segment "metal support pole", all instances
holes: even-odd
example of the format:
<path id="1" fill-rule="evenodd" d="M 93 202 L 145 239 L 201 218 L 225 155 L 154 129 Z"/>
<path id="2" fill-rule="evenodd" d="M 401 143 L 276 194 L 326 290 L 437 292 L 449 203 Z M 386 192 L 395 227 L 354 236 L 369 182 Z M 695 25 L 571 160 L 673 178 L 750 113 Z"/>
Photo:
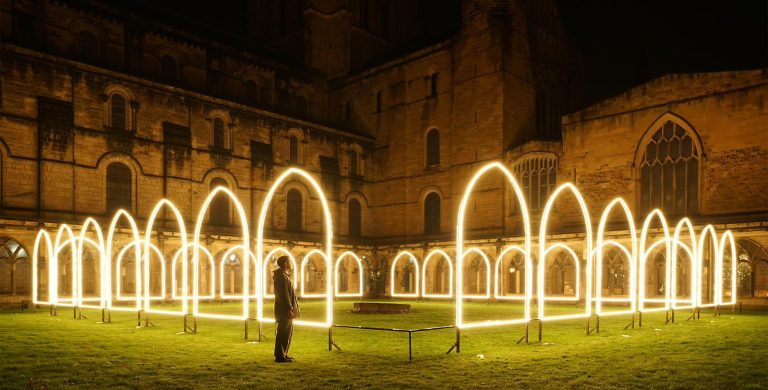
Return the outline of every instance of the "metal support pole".
<path id="1" fill-rule="evenodd" d="M 137 313 L 137 327 L 141 327 L 141 314 L 142 310 L 138 310 Z M 186 322 L 186 317 L 185 320 Z"/>
<path id="2" fill-rule="evenodd" d="M 247 318 L 244 322 L 244 340 L 247 341 L 248 341 L 249 336 L 248 331 L 249 323 L 248 325 L 248 320 Z"/>
<path id="3" fill-rule="evenodd" d="M 456 340 L 456 353 L 460 353 L 461 337 L 461 329 L 457 327 Z"/>
<path id="4" fill-rule="evenodd" d="M 638 313 L 638 327 L 642 327 L 643 313 L 644 312 L 640 311 Z"/>
<path id="5" fill-rule="evenodd" d="M 597 334 L 600 334 L 600 319 L 599 315 L 596 315 L 596 330 Z"/>
<path id="6" fill-rule="evenodd" d="M 671 309 L 671 322 L 674 323 L 675 323 L 675 309 L 673 309 L 675 308 Z"/>
<path id="7" fill-rule="evenodd" d="M 412 332 L 409 331 L 408 333 L 409 341 L 409 362 L 412 362 Z"/>
<path id="8" fill-rule="evenodd" d="M 541 344 L 542 341 L 543 335 L 543 322 L 540 318 L 538 321 L 539 322 L 538 327 L 538 340 Z"/>
<path id="9" fill-rule="evenodd" d="M 332 339 L 332 327 L 329 327 L 328 330 L 328 350 L 329 352 L 332 351 L 333 340 Z"/>

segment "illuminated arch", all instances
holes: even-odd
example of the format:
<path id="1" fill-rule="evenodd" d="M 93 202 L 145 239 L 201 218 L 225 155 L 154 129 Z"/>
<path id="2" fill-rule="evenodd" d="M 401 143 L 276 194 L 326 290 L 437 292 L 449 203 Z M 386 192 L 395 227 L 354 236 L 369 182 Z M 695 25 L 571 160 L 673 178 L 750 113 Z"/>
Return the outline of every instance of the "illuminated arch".
<path id="1" fill-rule="evenodd" d="M 334 272 L 336 273 L 334 276 L 335 295 L 338 297 L 362 297 L 364 293 L 364 269 L 362 260 L 353 252 L 349 251 L 345 251 L 339 255 L 334 266 Z M 339 267 L 341 263 L 346 257 L 350 257 L 354 259 L 359 271 L 358 292 L 354 293 L 339 292 L 339 282 L 340 278 L 339 274 Z"/>
<path id="2" fill-rule="evenodd" d="M 521 207 L 521 214 L 523 219 L 524 239 L 524 248 L 526 260 L 526 265 L 530 263 L 531 238 L 530 221 L 527 204 L 522 190 L 514 176 L 505 166 L 498 162 L 492 162 L 479 169 L 469 182 L 461 200 L 457 217 L 456 240 L 456 257 L 457 261 L 456 268 L 456 328 L 465 328 L 483 326 L 493 326 L 528 322 L 531 318 L 530 305 L 532 294 L 530 273 L 526 273 L 526 284 L 525 313 L 523 319 L 485 321 L 472 323 L 465 323 L 463 319 L 463 273 L 465 216 L 467 207 L 472 191 L 481 177 L 491 170 L 498 170 L 505 175 L 512 187 Z"/>
<path id="3" fill-rule="evenodd" d="M 604 209 L 599 222 L 596 241 L 595 256 L 595 300 L 595 311 L 597 315 L 615 315 L 636 312 L 636 306 L 637 260 L 637 235 L 634 217 L 627 203 L 621 198 L 616 198 Z M 628 298 L 603 298 L 602 293 L 603 273 L 603 254 L 605 246 L 612 246 L 618 249 L 626 256 L 629 268 L 629 294 Z M 630 241 L 630 251 L 623 245 L 611 240 L 606 241 L 604 236 L 607 223 L 613 209 L 618 206 L 623 211 L 623 215 L 626 223 L 629 229 Z M 602 312 L 602 302 L 626 302 L 630 303 L 630 311 L 620 311 Z"/>
<path id="4" fill-rule="evenodd" d="M 231 294 L 227 294 L 225 290 L 225 285 L 226 285 L 224 277 L 225 271 L 225 262 L 233 256 L 235 251 L 239 250 L 243 251 L 243 245 L 236 245 L 226 250 L 222 255 L 219 264 L 219 297 L 222 299 L 230 299 L 239 298 L 243 295 Z M 256 257 L 253 253 L 249 251 L 248 256 L 255 271 L 257 268 L 256 261 Z M 259 297 L 255 290 L 255 281 L 253 286 L 249 286 L 250 291 L 249 294 L 250 299 Z M 244 260 L 235 257 L 243 262 Z"/>
<path id="5" fill-rule="evenodd" d="M 719 260 L 718 260 L 721 265 L 720 278 L 724 272 L 724 266 L 723 262 L 725 253 L 726 245 L 730 248 L 730 256 L 731 261 L 730 268 L 731 281 L 730 286 L 726 286 L 721 279 L 721 288 L 718 289 L 719 294 L 718 299 L 718 304 L 735 304 L 737 301 L 737 261 L 738 263 L 736 244 L 732 232 L 728 229 L 721 237 L 718 254 Z M 730 300 L 727 302 L 723 300 L 723 288 L 731 287 Z"/>
<path id="6" fill-rule="evenodd" d="M 249 307 L 249 279 L 250 261 L 243 261 L 242 304 L 242 310 L 241 315 L 237 316 L 225 314 L 212 314 L 199 312 L 199 298 L 208 298 L 199 295 L 199 256 L 200 238 L 203 225 L 205 222 L 205 216 L 212 202 L 218 194 L 222 194 L 230 199 L 235 208 L 240 223 L 242 236 L 242 258 L 247 259 L 249 255 L 250 236 L 247 216 L 242 205 L 235 195 L 233 191 L 223 186 L 220 186 L 213 189 L 208 195 L 202 205 L 198 214 L 193 235 L 193 250 L 193 315 L 201 317 L 224 319 L 247 320 L 250 318 Z M 211 269 L 211 282 L 212 286 L 210 299 L 215 298 L 215 267 L 212 255 L 208 251 Z"/>
<path id="7" fill-rule="evenodd" d="M 55 306 L 67 306 L 72 307 L 76 306 L 77 266 L 77 262 L 75 258 L 77 254 L 77 239 L 73 231 L 70 226 L 66 224 L 62 224 L 58 230 L 54 242 L 54 252 L 52 261 L 48 262 L 55 271 L 53 279 L 49 280 L 49 284 L 53 285 L 52 292 L 52 301 Z M 58 295 L 59 289 L 58 283 L 59 271 L 59 262 L 62 251 L 68 246 L 69 252 L 72 257 L 71 264 L 71 274 L 72 298 L 63 301 Z M 65 233 L 68 238 L 63 240 Z"/>
<path id="8" fill-rule="evenodd" d="M 722 289 L 722 260 L 720 256 L 721 252 L 716 231 L 712 225 L 706 225 L 698 237 L 698 246 L 696 252 L 698 256 L 697 263 L 697 308 L 718 306 L 719 302 L 719 295 Z M 703 290 L 704 286 L 703 275 L 703 266 L 705 250 L 705 246 L 708 242 L 712 244 L 712 249 L 711 253 L 715 256 L 714 261 L 714 270 L 710 269 L 710 273 L 714 274 L 714 286 L 708 286 L 712 291 L 714 296 L 711 302 L 704 302 L 703 297 Z"/>
<path id="9" fill-rule="evenodd" d="M 471 253 L 475 253 L 482 258 L 485 265 L 486 273 L 486 285 L 484 294 L 463 294 L 464 298 L 477 299 L 490 299 L 491 295 L 491 287 L 492 269 L 489 258 L 483 251 L 475 247 L 467 249 L 462 256 L 466 256 Z"/>
<path id="10" fill-rule="evenodd" d="M 270 251 L 264 258 L 265 259 L 262 272 L 263 278 L 262 284 L 263 288 L 262 295 L 263 293 L 264 298 L 274 299 L 274 294 L 268 293 L 267 288 L 268 281 L 269 275 L 267 271 L 269 266 L 270 262 L 269 260 L 274 258 L 275 263 L 277 259 L 277 254 L 282 253 L 289 257 L 292 267 L 295 271 L 299 269 L 294 256 L 290 253 L 288 249 L 283 247 L 279 247 Z M 296 290 L 298 286 L 295 282 L 294 285 L 294 290 Z"/>
<path id="11" fill-rule="evenodd" d="M 257 265 L 263 264 L 264 248 L 264 232 L 267 214 L 275 193 L 290 176 L 297 175 L 309 182 L 321 201 L 324 215 L 325 227 L 325 246 L 323 255 L 328 273 L 326 280 L 326 318 L 325 322 L 295 320 L 293 324 L 315 326 L 327 328 L 331 326 L 333 322 L 333 295 L 332 291 L 333 281 L 332 282 L 333 273 L 331 261 L 332 255 L 333 231 L 332 219 L 329 206 L 322 188 L 316 180 L 307 172 L 301 169 L 295 168 L 290 168 L 278 177 L 270 188 L 263 202 L 258 221 L 256 241 L 257 241 Z M 257 300 L 257 317 L 259 321 L 274 322 L 273 318 L 264 317 L 263 310 L 263 296 L 260 295 Z M 256 289 L 261 292 L 261 285 Z M 261 276 L 256 280 L 261 281 Z"/>
<path id="12" fill-rule="evenodd" d="M 596 263 L 595 267 L 597 272 L 595 279 L 596 281 L 595 292 L 595 312 L 598 316 L 615 315 L 633 313 L 636 311 L 636 284 L 637 280 L 636 269 L 636 257 L 627 247 L 614 240 L 600 240 L 594 249 L 595 253 Z M 619 250 L 627 260 L 629 267 L 629 274 L 628 278 L 629 282 L 629 293 L 627 298 L 606 298 L 602 297 L 602 276 L 603 260 L 601 255 L 605 247 L 613 247 Z M 602 302 L 625 302 L 630 304 L 630 309 L 605 312 L 602 309 Z"/>
<path id="13" fill-rule="evenodd" d="M 503 264 L 504 257 L 511 252 L 519 252 L 523 257 L 523 262 L 525 270 L 524 277 L 524 283 L 527 281 L 532 280 L 532 276 L 533 266 L 530 257 L 525 257 L 525 250 L 521 247 L 517 245 L 510 245 L 503 249 L 497 258 L 494 267 L 494 291 L 493 298 L 499 300 L 526 300 L 526 294 L 504 295 L 500 287 L 501 279 L 501 268 Z M 524 288 L 528 288 L 525 285 Z"/>
<path id="14" fill-rule="evenodd" d="M 421 278 L 422 284 L 422 297 L 427 298 L 453 298 L 453 283 L 454 277 L 452 258 L 445 251 L 438 249 L 434 249 L 425 256 L 423 265 L 422 266 L 422 274 Z M 449 273 L 448 282 L 448 294 L 427 293 L 426 282 L 428 280 L 427 271 L 431 260 L 437 256 L 443 259 L 448 266 L 447 268 Z"/>
<path id="15" fill-rule="evenodd" d="M 140 286 L 141 278 L 141 250 L 142 252 L 141 235 L 135 221 L 128 211 L 120 209 L 113 216 L 107 232 L 105 255 L 107 262 L 107 277 L 104 286 L 106 290 L 107 300 L 107 308 L 111 310 L 116 310 L 137 311 L 142 310 L 142 301 L 141 296 L 138 292 L 134 298 L 135 308 L 125 308 L 113 305 L 112 290 L 112 261 L 115 242 L 115 234 L 117 230 L 117 225 L 120 220 L 124 218 L 128 223 L 132 239 L 131 243 L 125 246 L 135 245 L 134 257 L 135 273 L 136 280 L 135 281 L 136 286 Z M 120 295 L 120 288 L 118 284 L 118 299 Z M 118 269 L 118 278 L 119 276 L 119 267 Z"/>
<path id="16" fill-rule="evenodd" d="M 592 235 L 592 228 L 587 205 L 578 189 L 571 183 L 564 183 L 555 190 L 547 201 L 542 214 L 539 236 L 539 259 L 537 280 L 538 284 L 538 318 L 542 321 L 546 320 L 569 319 L 590 317 L 592 313 L 592 262 L 589 258 L 593 252 Z M 578 202 L 585 226 L 585 238 L 586 246 L 584 252 L 588 260 L 586 264 L 586 275 L 585 312 L 581 314 L 550 316 L 545 316 L 545 301 L 550 300 L 546 296 L 544 288 L 546 255 L 553 249 L 557 247 L 566 251 L 574 260 L 576 264 L 576 301 L 580 300 L 580 282 L 581 276 L 579 262 L 579 258 L 571 248 L 562 243 L 556 243 L 548 246 L 546 242 L 547 224 L 555 201 L 563 191 L 570 191 Z M 556 298 L 556 300 L 574 300 L 571 298 Z"/>
<path id="17" fill-rule="evenodd" d="M 143 279 L 145 285 L 149 285 L 149 268 L 150 264 L 148 259 L 151 243 L 153 228 L 161 208 L 166 207 L 170 209 L 179 227 L 179 235 L 181 242 L 181 247 L 180 252 L 182 268 L 182 290 L 181 311 L 152 309 L 150 295 L 148 290 L 144 292 L 144 301 L 143 310 L 147 313 L 153 313 L 173 315 L 185 315 L 190 314 L 188 306 L 189 295 L 188 286 L 188 246 L 189 246 L 186 227 L 183 216 L 177 207 L 170 201 L 166 199 L 161 199 L 155 206 L 151 212 L 147 222 L 147 226 L 145 230 L 144 244 L 142 248 Z"/>
<path id="18" fill-rule="evenodd" d="M 319 298 L 326 297 L 326 293 L 312 293 L 306 291 L 306 285 L 307 283 L 305 275 L 306 275 L 306 267 L 310 260 L 314 256 L 319 256 L 323 258 L 326 256 L 322 251 L 318 249 L 314 249 L 304 255 L 301 262 L 300 269 L 300 296 L 303 298 Z M 331 275 L 326 275 L 327 280 Z"/>
<path id="19" fill-rule="evenodd" d="M 639 275 L 638 280 L 637 311 L 644 312 L 666 310 L 670 309 L 671 247 L 671 242 L 668 224 L 662 212 L 658 209 L 654 209 L 645 219 L 642 227 L 639 245 L 638 256 L 639 256 L 638 267 Z M 647 261 L 650 255 L 653 254 L 656 247 L 663 244 L 665 247 L 665 276 L 664 291 L 665 297 L 660 300 L 646 297 L 646 271 Z M 647 248 L 646 245 L 651 223 L 654 219 L 658 219 L 664 235 L 663 239 L 657 241 Z M 658 307 L 649 309 L 645 308 L 645 303 L 663 303 L 664 307 Z"/>
<path id="20" fill-rule="evenodd" d="M 697 260 L 697 236 L 691 221 L 687 218 L 683 218 L 678 223 L 675 228 L 672 241 L 671 260 L 671 276 L 670 307 L 673 309 L 681 309 L 692 308 L 696 306 Z M 680 287 L 678 284 L 678 277 L 677 273 L 680 250 L 683 250 L 687 254 L 690 266 L 689 276 L 690 274 L 689 283 L 690 300 L 682 300 L 678 299 L 678 292 Z M 680 239 L 680 234 L 685 231 L 689 235 L 690 243 L 685 245 Z M 678 305 L 681 302 L 689 305 Z"/>
<path id="21" fill-rule="evenodd" d="M 99 225 L 94 219 L 89 217 L 85 221 L 81 229 L 77 242 L 77 254 L 73 259 L 77 264 L 77 288 L 78 294 L 77 305 L 80 307 L 101 309 L 106 307 L 106 295 L 103 288 L 105 277 L 110 277 L 106 272 L 105 245 L 103 233 Z M 86 240 L 97 250 L 98 254 L 100 285 L 99 297 L 97 299 L 84 297 L 83 288 L 83 276 L 82 272 L 84 247 Z M 90 226 L 93 226 L 93 229 L 96 233 L 97 241 L 87 240 L 86 235 Z M 92 302 L 98 300 L 99 305 L 87 304 L 84 302 Z"/>
<path id="22" fill-rule="evenodd" d="M 410 297 L 419 298 L 419 276 L 420 276 L 418 260 L 410 251 L 402 251 L 397 254 L 393 260 L 390 271 L 390 295 L 393 297 Z M 400 293 L 396 292 L 396 277 L 397 263 L 406 256 L 413 264 L 415 269 L 414 270 L 415 281 L 413 291 L 413 293 Z"/>
<path id="23" fill-rule="evenodd" d="M 120 272 L 123 259 L 127 252 L 132 249 L 137 253 L 137 247 L 140 251 L 141 246 L 141 242 L 137 243 L 133 242 L 123 246 L 118 253 L 115 264 L 115 268 L 117 272 L 115 279 L 115 286 L 116 296 L 114 299 L 117 301 L 128 301 L 135 300 L 135 298 L 127 298 L 122 295 L 121 277 Z M 159 260 L 161 273 L 161 294 L 152 296 L 150 288 L 150 300 L 165 300 L 167 291 L 166 274 L 167 276 L 165 261 L 163 254 L 157 246 L 153 244 L 150 244 L 150 249 L 152 253 L 156 255 Z M 135 277 L 139 278 L 141 276 L 138 272 Z M 142 298 L 140 294 L 138 298 Z"/>
<path id="24" fill-rule="evenodd" d="M 52 292 L 51 287 L 52 281 L 58 276 L 53 272 L 52 262 L 56 261 L 54 257 L 54 247 L 50 235 L 44 229 L 40 229 L 36 236 L 33 248 L 32 263 L 32 299 L 34 304 L 40 304 L 55 305 L 55 301 L 52 297 Z M 38 278 L 40 263 L 40 246 L 44 244 L 44 257 L 47 261 L 46 266 L 48 275 L 47 280 L 48 291 L 46 295 L 47 300 L 40 300 L 39 282 Z"/>

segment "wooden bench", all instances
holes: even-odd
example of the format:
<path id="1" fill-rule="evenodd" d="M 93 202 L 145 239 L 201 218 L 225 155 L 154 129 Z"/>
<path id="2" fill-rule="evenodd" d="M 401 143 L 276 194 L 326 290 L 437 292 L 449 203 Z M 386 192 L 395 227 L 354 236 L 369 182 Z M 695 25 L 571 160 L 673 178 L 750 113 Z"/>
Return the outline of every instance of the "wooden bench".
<path id="1" fill-rule="evenodd" d="M 354 302 L 352 313 L 363 314 L 393 314 L 410 313 L 410 304 L 387 303 L 367 302 Z"/>

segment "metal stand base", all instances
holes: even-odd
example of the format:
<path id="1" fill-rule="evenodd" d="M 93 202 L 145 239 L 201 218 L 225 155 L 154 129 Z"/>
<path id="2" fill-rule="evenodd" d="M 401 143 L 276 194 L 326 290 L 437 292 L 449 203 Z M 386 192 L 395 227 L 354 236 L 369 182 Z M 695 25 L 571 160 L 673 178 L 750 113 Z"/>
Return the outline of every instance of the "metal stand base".
<path id="1" fill-rule="evenodd" d="M 517 340 L 516 344 L 520 344 L 524 341 L 527 345 L 529 342 L 529 325 L 530 321 L 529 321 L 525 323 L 524 330 L 524 334 L 521 338 Z"/>
<path id="2" fill-rule="evenodd" d="M 246 319 L 244 322 L 244 338 L 247 342 L 249 339 L 249 321 L 253 319 Z M 259 342 L 263 341 L 262 330 L 262 323 L 258 321 L 258 338 L 255 342 Z"/>
<path id="3" fill-rule="evenodd" d="M 594 332 L 598 334 L 600 333 L 600 316 L 596 314 L 594 314 L 586 319 L 586 335 L 588 336 L 592 333 Z M 591 328 L 590 325 L 590 321 L 592 316 L 596 317 L 596 324 L 595 328 Z"/>
<path id="4" fill-rule="evenodd" d="M 333 335 L 332 326 L 328 328 L 328 351 L 330 352 L 334 348 L 335 348 L 340 352 L 342 351 L 340 347 L 335 343 L 333 339 Z"/>
<path id="5" fill-rule="evenodd" d="M 111 312 L 110 310 L 106 308 L 102 308 L 101 313 L 101 323 L 111 323 Z"/>
<path id="6" fill-rule="evenodd" d="M 198 333 L 197 332 L 197 318 L 193 315 L 189 314 L 185 314 L 187 315 L 184 315 L 184 333 L 186 333 L 190 332 L 194 334 Z M 191 328 L 189 325 L 188 317 L 192 317 L 193 322 L 193 326 Z"/>
<path id="7" fill-rule="evenodd" d="M 51 305 L 49 308 L 50 317 L 51 316 L 57 316 L 57 309 L 55 305 Z"/>
<path id="8" fill-rule="evenodd" d="M 450 354 L 455 349 L 456 353 L 460 353 L 461 330 L 457 326 L 456 331 L 456 338 L 455 342 L 446 353 L 446 354 Z"/>

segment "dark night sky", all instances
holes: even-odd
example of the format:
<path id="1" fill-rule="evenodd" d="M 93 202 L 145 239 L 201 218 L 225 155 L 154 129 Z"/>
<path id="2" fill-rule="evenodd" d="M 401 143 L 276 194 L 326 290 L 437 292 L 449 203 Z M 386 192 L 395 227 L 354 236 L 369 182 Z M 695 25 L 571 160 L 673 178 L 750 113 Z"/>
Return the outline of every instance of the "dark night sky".
<path id="1" fill-rule="evenodd" d="M 617 94 L 640 83 L 667 73 L 712 71 L 765 68 L 767 64 L 767 40 L 768 0 L 723 0 L 718 2 L 702 0 L 555 0 L 570 38 L 583 54 L 584 87 L 581 107 Z M 147 0 L 134 0 L 137 6 L 163 8 L 238 35 L 244 32 L 245 14 L 241 11 L 245 0 L 222 0 L 217 7 L 209 7 L 207 2 L 190 2 L 186 0 L 166 0 L 162 2 L 151 2 Z"/>

